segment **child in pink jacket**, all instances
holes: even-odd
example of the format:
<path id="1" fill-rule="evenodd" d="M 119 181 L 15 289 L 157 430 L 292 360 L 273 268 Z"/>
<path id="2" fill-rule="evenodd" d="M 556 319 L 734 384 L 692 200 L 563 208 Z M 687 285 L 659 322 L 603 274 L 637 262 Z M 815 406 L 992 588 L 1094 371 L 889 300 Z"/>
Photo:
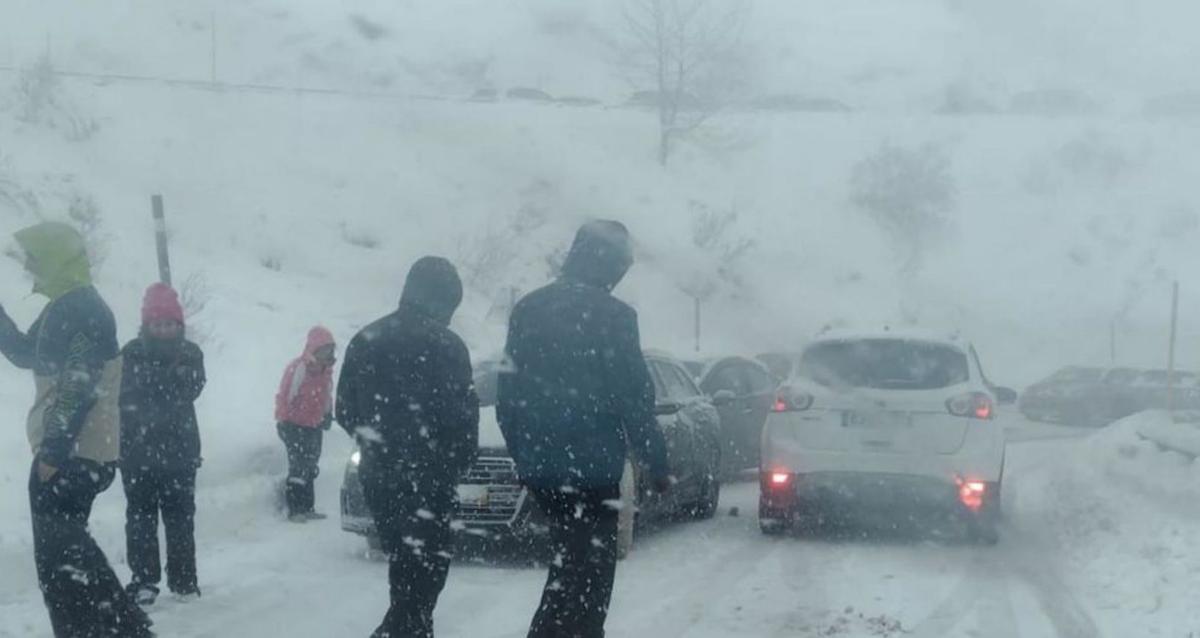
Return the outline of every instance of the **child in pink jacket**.
<path id="1" fill-rule="evenodd" d="M 310 330 L 303 355 L 290 363 L 285 370 L 276 399 L 277 433 L 286 446 L 288 461 L 286 496 L 289 520 L 300 523 L 327 517 L 314 510 L 314 482 L 319 473 L 319 464 L 324 432 L 332 426 L 332 411 L 333 369 L 336 362 L 334 337 L 328 329 L 319 326 Z"/>

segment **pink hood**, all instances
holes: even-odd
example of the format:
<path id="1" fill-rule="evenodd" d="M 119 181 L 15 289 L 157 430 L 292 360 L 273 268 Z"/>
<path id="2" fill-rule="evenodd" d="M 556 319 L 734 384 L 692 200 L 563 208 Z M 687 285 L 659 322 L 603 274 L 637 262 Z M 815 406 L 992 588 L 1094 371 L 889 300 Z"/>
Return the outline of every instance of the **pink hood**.
<path id="1" fill-rule="evenodd" d="M 332 410 L 333 367 L 318 366 L 314 356 L 315 352 L 323 347 L 335 344 L 334 337 L 328 329 L 318 326 L 310 330 L 303 355 L 292 361 L 285 370 L 276 398 L 276 420 L 306 427 L 319 427 Z"/>

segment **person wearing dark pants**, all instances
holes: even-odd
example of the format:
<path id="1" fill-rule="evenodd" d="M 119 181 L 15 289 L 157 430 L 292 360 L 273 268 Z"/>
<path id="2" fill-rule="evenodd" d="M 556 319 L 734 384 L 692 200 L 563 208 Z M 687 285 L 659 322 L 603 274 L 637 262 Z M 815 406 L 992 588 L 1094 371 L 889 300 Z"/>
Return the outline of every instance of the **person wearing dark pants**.
<path id="1" fill-rule="evenodd" d="M 555 489 L 531 489 L 536 502 L 549 521 L 551 547 L 558 560 L 552 561 L 542 599 L 531 626 L 530 636 L 543 637 L 572 636 L 602 636 L 616 571 L 619 509 L 614 505 L 620 498 L 619 486 L 578 492 Z M 590 604 L 580 605 L 579 592 L 585 592 Z M 568 626 L 563 619 L 570 619 Z"/>
<path id="2" fill-rule="evenodd" d="M 127 501 L 126 514 L 127 560 L 133 576 L 128 589 L 140 605 L 152 605 L 158 596 L 161 573 L 158 529 L 160 516 L 165 529 L 167 585 L 170 591 L 183 598 L 199 597 L 194 534 L 196 473 L 201 463 L 200 437 L 194 404 L 207 382 L 201 349 L 185 338 L 184 313 L 176 292 L 165 284 L 154 284 L 147 290 L 143 304 L 141 335 L 125 346 L 121 398 L 121 477 Z"/>
<path id="3" fill-rule="evenodd" d="M 104 465 L 81 459 L 73 459 L 63 463 L 52 479 L 42 482 L 35 467 L 29 482 L 35 557 L 39 578 L 49 611 L 55 636 L 62 638 L 101 636 L 149 636 L 149 620 L 127 596 L 114 572 L 108 567 L 106 557 L 89 533 L 87 527 L 94 499 L 114 482 L 115 470 L 111 464 Z"/>
<path id="4" fill-rule="evenodd" d="M 332 333 L 326 328 L 318 326 L 310 329 L 303 354 L 288 365 L 284 373 L 276 398 L 277 432 L 286 449 L 288 465 L 285 493 L 289 521 L 299 523 L 327 518 L 315 510 L 315 481 L 319 474 L 319 464 L 324 434 L 332 425 L 333 391 L 332 387 L 333 369 L 336 363 L 335 342 Z"/>
<path id="5" fill-rule="evenodd" d="M 299 522 L 324 517 L 315 512 L 315 481 L 319 474 L 319 461 L 322 453 L 324 428 L 307 427 L 287 422 L 277 424 L 277 433 L 285 446 L 288 465 L 288 473 L 285 486 L 285 498 L 290 519 Z"/>
<path id="6" fill-rule="evenodd" d="M 467 347 L 448 326 L 462 299 L 462 285 L 456 270 L 446 259 L 427 257 L 417 260 L 407 277 L 399 309 L 362 330 L 350 343 L 338 387 L 337 412 L 339 424 L 357 440 L 361 453 L 359 476 L 383 546 L 389 557 L 390 607 L 372 638 L 433 638 L 433 615 L 439 596 L 446 583 L 452 552 L 451 520 L 455 510 L 456 485 L 478 454 L 479 400 L 472 384 L 472 370 Z"/>
<path id="7" fill-rule="evenodd" d="M 0 307 L 0 350 L 16 367 L 33 370 L 37 395 L 26 425 L 34 456 L 28 484 L 35 560 L 39 581 L 56 638 L 106 636 L 141 638 L 152 636 L 150 620 L 124 589 L 87 528 L 94 499 L 112 484 L 120 451 L 119 396 L 122 365 L 113 314 L 92 284 L 85 242 L 79 232 L 65 224 L 45 223 L 20 231 L 15 237 L 24 254 L 26 268 L 33 276 L 36 292 L 51 300 L 29 329 L 23 333 Z"/>
<path id="8" fill-rule="evenodd" d="M 162 573 L 158 532 L 160 514 L 165 533 L 167 585 L 170 591 L 181 597 L 196 597 L 200 595 L 197 574 L 194 530 L 196 471 L 143 470 L 127 471 L 122 470 L 122 480 L 127 499 L 126 524 L 128 562 L 132 575 L 130 589 L 140 605 L 152 604 L 156 597 Z"/>
<path id="9" fill-rule="evenodd" d="M 619 508 L 634 505 L 620 502 L 620 483 L 628 452 L 635 454 L 646 468 L 654 488 L 662 493 L 671 486 L 665 440 L 656 422 L 654 387 L 642 354 L 636 312 L 610 294 L 633 263 L 632 243 L 625 226 L 613 221 L 595 221 L 584 225 L 577 234 L 558 280 L 524 297 L 512 311 L 506 348 L 509 369 L 498 377 L 497 417 L 519 475 L 550 520 L 555 553 L 542 600 L 528 633 L 530 637 L 602 638 L 615 576 Z"/>
<path id="10" fill-rule="evenodd" d="M 447 580 L 451 560 L 452 544 L 450 526 L 454 505 L 454 494 L 433 494 L 428 486 L 422 487 L 411 473 L 389 471 L 372 462 L 360 476 L 363 482 L 365 499 L 374 518 L 383 550 L 389 557 L 390 606 L 375 638 L 433 637 L 433 612 Z"/>

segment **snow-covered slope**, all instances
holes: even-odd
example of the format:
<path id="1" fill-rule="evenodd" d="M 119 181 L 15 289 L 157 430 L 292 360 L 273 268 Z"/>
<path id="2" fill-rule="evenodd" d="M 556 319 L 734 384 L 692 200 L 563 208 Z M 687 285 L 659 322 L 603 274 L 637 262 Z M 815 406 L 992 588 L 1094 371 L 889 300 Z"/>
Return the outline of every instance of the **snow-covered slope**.
<path id="1" fill-rule="evenodd" d="M 754 240 L 754 249 L 737 266 L 747 286 L 705 302 L 704 349 L 747 352 L 793 345 L 830 322 L 869 328 L 904 322 L 971 335 L 995 380 L 1019 385 L 1063 363 L 1108 361 L 1110 325 L 1116 320 L 1122 364 L 1161 365 L 1168 281 L 1196 270 L 1195 162 L 1200 134 L 1187 122 L 1142 119 L 1141 102 L 1159 92 L 1183 91 L 1180 56 L 1105 17 L 1095 30 L 1131 47 L 1098 47 L 1094 36 L 1063 36 L 1090 2 L 1016 3 L 1010 12 L 965 2 L 917 2 L 889 8 L 865 0 L 756 3 L 749 25 L 755 91 L 830 96 L 856 107 L 848 114 L 732 113 L 716 118 L 683 145 L 666 170 L 654 163 L 654 117 L 634 109 L 461 101 L 478 89 L 526 86 L 620 105 L 633 88 L 612 66 L 613 2 L 483 1 L 331 3 L 266 0 L 238 3 L 120 1 L 89 6 L 61 1 L 10 0 L 0 25 L 0 63 L 27 68 L 47 49 L 58 70 L 209 80 L 215 14 L 218 81 L 387 93 L 373 97 L 208 89 L 142 81 L 60 78 L 48 120 L 23 122 L 19 73 L 0 73 L 0 239 L 27 223 L 77 210 L 98 212 L 99 286 L 118 314 L 124 339 L 133 336 L 141 291 L 156 275 L 148 196 L 166 196 L 177 279 L 192 280 L 206 305 L 191 321 L 207 352 L 211 381 L 201 405 L 207 464 L 200 481 L 211 511 L 269 502 L 270 481 L 283 459 L 269 419 L 276 378 L 312 323 L 327 323 L 343 343 L 364 323 L 394 307 L 407 266 L 424 253 L 446 254 L 462 265 L 471 289 L 456 324 L 480 359 L 501 348 L 505 302 L 543 282 L 581 219 L 604 215 L 626 220 L 640 243 L 639 265 L 618 292 L 639 308 L 646 344 L 686 353 L 691 348 L 692 303 L 681 287 L 716 266 L 692 241 L 696 210 L 738 211 L 728 241 Z M 849 203 L 852 168 L 885 143 L 942 148 L 955 183 L 954 224 L 915 277 L 901 276 L 885 234 Z M 20 427 L 33 387 L 23 374 L 0 365 L 0 458 L 0 569 L 28 570 L 23 488 L 28 457 Z M 1022 90 L 1063 87 L 1091 94 L 1104 107 L 1091 114 L 1051 118 L 1010 115 L 937 116 L 948 87 L 963 84 L 1002 109 Z M 0 302 L 24 325 L 40 309 L 14 261 L 0 259 Z M 1112 2 L 1165 29 L 1177 3 L 1139 4 Z M 1200 335 L 1185 324 L 1179 352 L 1185 367 L 1200 367 Z M 335 437 L 323 480 L 333 481 L 346 444 Z M 1200 283 L 1183 279 L 1184 313 L 1200 299 Z M 1032 10 L 1040 18 L 1033 36 L 1014 18 Z M 119 529 L 99 530 L 108 547 L 119 547 Z M 1118 52 L 1138 50 L 1137 68 Z"/>

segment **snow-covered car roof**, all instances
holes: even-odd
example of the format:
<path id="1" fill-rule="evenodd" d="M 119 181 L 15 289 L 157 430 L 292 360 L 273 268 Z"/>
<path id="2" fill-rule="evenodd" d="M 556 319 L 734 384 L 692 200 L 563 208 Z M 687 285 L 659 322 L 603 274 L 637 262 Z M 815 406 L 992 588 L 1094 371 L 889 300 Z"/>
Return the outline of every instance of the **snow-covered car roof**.
<path id="1" fill-rule="evenodd" d="M 905 328 L 903 329 L 883 329 L 876 331 L 848 330 L 836 330 L 823 333 L 815 337 L 807 346 L 806 350 L 817 344 L 833 342 L 892 339 L 893 340 L 918 341 L 951 345 L 963 349 L 967 344 L 957 333 L 941 332 L 923 329 Z"/>

